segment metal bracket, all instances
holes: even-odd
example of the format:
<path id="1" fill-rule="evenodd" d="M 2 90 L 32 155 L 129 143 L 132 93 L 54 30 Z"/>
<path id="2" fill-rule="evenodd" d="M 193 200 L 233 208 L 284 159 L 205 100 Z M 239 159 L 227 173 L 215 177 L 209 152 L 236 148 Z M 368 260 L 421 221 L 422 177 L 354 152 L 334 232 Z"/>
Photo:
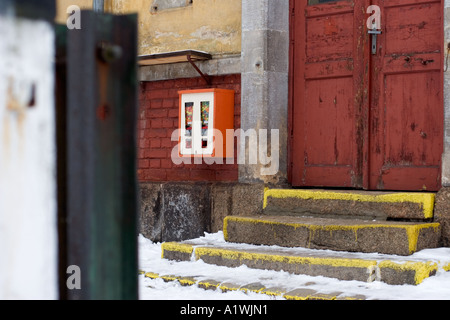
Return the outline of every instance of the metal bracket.
<path id="1" fill-rule="evenodd" d="M 212 84 L 211 79 L 208 75 L 202 72 L 194 62 L 192 59 L 191 55 L 187 55 L 187 59 L 188 61 L 201 76 L 205 81 L 208 85 L 210 85 Z"/>
<path id="2" fill-rule="evenodd" d="M 375 29 L 371 30 L 368 30 L 368 34 L 371 34 L 372 36 L 372 55 L 376 55 L 377 53 L 377 36 L 382 34 L 382 31 L 379 31 Z"/>

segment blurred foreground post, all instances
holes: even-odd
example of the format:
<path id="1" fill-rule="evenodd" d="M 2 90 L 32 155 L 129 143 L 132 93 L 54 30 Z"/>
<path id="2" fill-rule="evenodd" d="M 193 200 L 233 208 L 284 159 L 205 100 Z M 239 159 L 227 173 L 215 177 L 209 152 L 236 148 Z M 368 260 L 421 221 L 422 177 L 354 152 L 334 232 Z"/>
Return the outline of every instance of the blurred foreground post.
<path id="1" fill-rule="evenodd" d="M 57 235 L 56 158 L 54 98 L 54 29 L 52 24 L 55 14 L 55 1 L 43 0 L 0 0 L 0 201 L 0 299 L 58 299 L 58 239 Z"/>
<path id="2" fill-rule="evenodd" d="M 137 15 L 118 16 L 81 11 L 81 29 L 66 30 L 58 28 L 58 75 L 60 88 L 57 92 L 59 128 L 63 138 L 59 135 L 59 159 L 66 159 L 59 162 L 60 192 L 60 221 L 66 221 L 59 227 L 66 244 L 66 250 L 60 250 L 65 261 L 60 266 L 61 274 L 66 267 L 75 266 L 81 271 L 80 289 L 67 288 L 61 295 L 68 299 L 138 299 L 137 276 L 138 270 L 137 261 L 138 213 L 136 162 L 137 82 Z"/>

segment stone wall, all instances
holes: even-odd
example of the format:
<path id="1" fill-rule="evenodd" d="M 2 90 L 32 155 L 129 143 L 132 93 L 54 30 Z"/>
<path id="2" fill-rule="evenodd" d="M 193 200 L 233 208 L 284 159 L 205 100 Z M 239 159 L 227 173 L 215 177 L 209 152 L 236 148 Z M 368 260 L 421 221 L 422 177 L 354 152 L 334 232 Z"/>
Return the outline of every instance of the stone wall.
<path id="1" fill-rule="evenodd" d="M 279 169 L 277 174 L 268 176 L 262 174 L 264 166 L 260 161 L 257 165 L 249 164 L 239 166 L 239 178 L 242 183 L 267 183 L 279 185 L 287 182 L 288 107 L 289 49 L 289 0 L 242 0 L 242 95 L 241 128 L 246 131 L 251 130 L 267 129 L 269 133 L 273 130 L 278 130 L 279 134 L 278 156 L 279 160 Z M 250 147 L 246 145 L 247 153 Z M 269 151 L 272 146 L 268 146 Z"/>
<path id="2" fill-rule="evenodd" d="M 178 241 L 196 238 L 202 236 L 207 232 L 214 233 L 222 230 L 224 218 L 229 215 L 250 216 L 262 213 L 264 185 L 258 184 L 181 182 L 152 183 L 141 183 L 140 202 L 141 206 L 140 225 L 140 232 L 147 238 L 155 242 Z"/>

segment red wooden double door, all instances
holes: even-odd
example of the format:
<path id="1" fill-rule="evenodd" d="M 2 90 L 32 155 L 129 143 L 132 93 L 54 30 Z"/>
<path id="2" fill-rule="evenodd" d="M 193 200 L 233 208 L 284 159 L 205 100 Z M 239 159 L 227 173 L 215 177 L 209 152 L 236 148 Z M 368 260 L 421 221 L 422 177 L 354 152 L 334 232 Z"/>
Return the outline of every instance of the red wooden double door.
<path id="1" fill-rule="evenodd" d="M 294 186 L 337 187 L 378 190 L 438 190 L 441 185 L 441 158 L 443 150 L 443 0 L 291 0 L 291 90 L 290 95 L 292 115 L 291 164 L 291 181 Z M 375 44 L 366 22 L 373 20 L 378 12 L 366 10 L 372 5 L 377 6 L 381 25 Z"/>

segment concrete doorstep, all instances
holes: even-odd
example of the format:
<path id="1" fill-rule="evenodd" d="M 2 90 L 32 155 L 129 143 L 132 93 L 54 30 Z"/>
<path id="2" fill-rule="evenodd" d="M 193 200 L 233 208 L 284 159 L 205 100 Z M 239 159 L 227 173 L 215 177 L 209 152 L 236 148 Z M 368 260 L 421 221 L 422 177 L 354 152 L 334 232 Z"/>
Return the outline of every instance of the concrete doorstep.
<path id="1" fill-rule="evenodd" d="M 192 256 L 209 264 L 234 268 L 244 265 L 250 268 L 265 270 L 283 271 L 291 273 L 312 276 L 322 276 L 341 280 L 371 282 L 378 281 L 393 285 L 417 285 L 427 278 L 435 275 L 439 268 L 439 262 L 418 260 L 392 255 L 378 255 L 358 253 L 330 252 L 332 251 L 294 248 L 265 247 L 239 244 L 236 248 L 226 243 L 222 245 L 207 245 L 189 241 L 182 243 L 162 243 L 162 257 L 169 260 L 180 261 L 191 261 Z M 443 268 L 448 271 L 449 266 Z"/>
<path id="2" fill-rule="evenodd" d="M 393 192 L 365 191 L 342 191 L 320 190 L 294 189 L 266 189 L 264 193 L 264 213 L 268 215 L 282 215 L 303 216 L 312 214 L 316 216 L 320 216 L 371 219 L 381 220 L 392 219 L 413 219 L 428 220 L 433 218 L 435 193 Z"/>
<path id="3" fill-rule="evenodd" d="M 440 235 L 440 224 L 433 223 L 398 222 L 376 221 L 366 221 L 359 219 L 334 219 L 281 216 L 239 217 L 230 216 L 225 219 L 224 230 L 225 240 L 229 242 L 288 247 L 300 247 L 314 249 L 327 249 L 337 251 L 360 252 L 368 253 L 372 252 L 407 256 L 424 249 L 438 247 Z"/>

